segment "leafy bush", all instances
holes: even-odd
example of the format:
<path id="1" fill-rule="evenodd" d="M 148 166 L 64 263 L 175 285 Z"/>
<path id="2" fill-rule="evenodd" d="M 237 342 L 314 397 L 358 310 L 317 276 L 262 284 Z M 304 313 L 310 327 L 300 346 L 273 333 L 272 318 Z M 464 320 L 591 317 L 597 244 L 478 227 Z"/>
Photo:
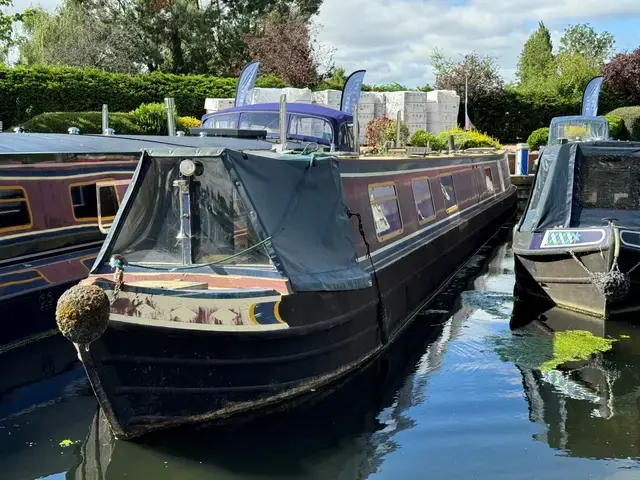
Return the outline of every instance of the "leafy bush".
<path id="1" fill-rule="evenodd" d="M 379 148 L 384 146 L 385 142 L 395 142 L 396 138 L 397 122 L 386 117 L 377 118 L 369 122 L 366 131 L 367 144 Z M 408 128 L 404 122 L 401 122 L 400 131 L 401 129 L 401 143 L 406 144 L 409 134 Z"/>
<path id="2" fill-rule="evenodd" d="M 614 115 L 622 118 L 625 127 L 628 133 L 629 140 L 640 141 L 640 106 L 632 106 L 630 107 L 624 107 L 618 108 L 608 113 L 607 116 Z"/>
<path id="3" fill-rule="evenodd" d="M 427 132 L 423 130 L 417 130 L 413 135 L 410 140 L 410 144 L 415 147 L 427 147 L 428 144 L 432 151 L 442 150 L 447 146 L 431 132 Z"/>
<path id="4" fill-rule="evenodd" d="M 439 133 L 436 138 L 444 146 L 448 145 L 448 138 L 451 134 L 454 138 L 454 142 L 457 148 L 462 150 L 470 148 L 489 147 L 500 148 L 500 143 L 494 138 L 484 133 L 474 130 L 464 130 L 458 127 L 457 127 L 449 131 L 444 131 Z"/>
<path id="5" fill-rule="evenodd" d="M 75 127 L 79 128 L 81 134 L 100 134 L 102 127 L 102 112 L 53 112 L 38 115 L 23 124 L 25 132 L 57 133 L 68 133 L 69 127 Z M 140 134 L 141 132 L 135 122 L 134 116 L 129 113 L 110 113 L 109 118 L 109 127 L 114 129 L 117 134 Z"/>
<path id="6" fill-rule="evenodd" d="M 610 136 L 615 139 L 620 140 L 627 140 L 629 137 L 629 133 L 625 125 L 624 120 L 620 116 L 613 114 L 608 114 L 604 116 L 608 123 Z"/>
<path id="7" fill-rule="evenodd" d="M 547 145 L 548 141 L 549 133 L 549 127 L 545 127 L 534 130 L 528 137 L 526 144 L 527 143 L 531 151 L 539 150 L 541 146 Z"/>
<path id="8" fill-rule="evenodd" d="M 200 120 L 194 117 L 185 116 L 187 117 L 178 117 L 177 122 L 177 129 L 184 131 L 188 135 L 190 128 L 196 128 L 200 126 Z"/>
<path id="9" fill-rule="evenodd" d="M 153 103 L 149 104 L 142 104 L 131 113 L 136 124 L 142 133 L 146 135 L 166 135 L 168 131 L 167 109 L 164 103 Z M 174 116 L 176 113 L 174 110 Z"/>
<path id="10" fill-rule="evenodd" d="M 111 112 L 129 112 L 143 103 L 163 102 L 165 97 L 174 97 L 178 113 L 199 118 L 204 112 L 204 102 L 207 97 L 232 98 L 235 94 L 238 78 L 222 78 L 205 75 L 176 75 L 157 72 L 147 74 L 131 75 L 105 72 L 98 69 L 70 67 L 0 67 L 0 118 L 5 126 L 17 126 L 41 113 L 70 111 L 81 112 L 101 111 L 102 105 L 107 103 Z M 278 88 L 286 85 L 273 76 L 257 78 L 256 86 Z"/>

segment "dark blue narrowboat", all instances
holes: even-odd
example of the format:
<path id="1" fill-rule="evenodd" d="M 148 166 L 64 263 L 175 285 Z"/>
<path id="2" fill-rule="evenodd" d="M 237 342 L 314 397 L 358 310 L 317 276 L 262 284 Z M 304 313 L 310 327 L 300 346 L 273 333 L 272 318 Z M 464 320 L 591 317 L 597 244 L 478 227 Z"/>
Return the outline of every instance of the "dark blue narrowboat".
<path id="1" fill-rule="evenodd" d="M 332 126 L 329 130 L 307 130 L 302 141 L 290 130 L 273 152 L 260 149 L 257 140 L 217 137 L 221 148 L 167 148 L 163 145 L 145 149 L 89 277 L 76 288 L 103 291 L 108 299 L 108 323 L 94 341 L 76 346 L 99 402 L 117 438 L 128 439 L 159 429 L 264 411 L 326 389 L 378 356 L 411 324 L 415 314 L 480 246 L 516 213 L 516 192 L 510 181 L 505 151 L 473 151 L 427 157 L 406 155 L 358 156 L 347 142 L 335 141 L 350 117 L 322 107 L 286 105 L 289 116 L 307 114 Z M 248 126 L 267 130 L 266 121 L 243 125 L 242 114 L 266 108 L 258 105 L 236 109 L 237 119 L 227 125 L 220 120 L 229 110 L 205 117 L 200 132 L 211 136 L 251 131 Z"/>

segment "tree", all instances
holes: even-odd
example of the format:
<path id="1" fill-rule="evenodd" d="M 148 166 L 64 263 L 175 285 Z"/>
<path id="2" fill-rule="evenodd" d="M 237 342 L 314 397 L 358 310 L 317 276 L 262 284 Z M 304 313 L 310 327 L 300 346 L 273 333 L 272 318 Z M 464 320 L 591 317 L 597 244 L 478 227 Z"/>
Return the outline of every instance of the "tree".
<path id="1" fill-rule="evenodd" d="M 564 35 L 561 37 L 559 51 L 559 55 L 580 55 L 597 66 L 603 66 L 606 60 L 610 59 L 614 52 L 615 48 L 615 40 L 612 34 L 606 31 L 598 33 L 588 24 L 576 24 L 565 28 Z"/>
<path id="2" fill-rule="evenodd" d="M 622 53 L 615 55 L 607 65 L 606 64 L 603 71 L 604 77 L 604 82 L 608 90 L 616 97 L 620 99 L 619 103 L 622 105 L 640 105 L 640 48 L 638 48 L 630 53 Z"/>
<path id="3" fill-rule="evenodd" d="M 261 68 L 265 73 L 274 75 L 282 79 L 285 83 L 297 87 L 303 87 L 317 84 L 321 79 L 328 76 L 329 70 L 324 65 L 331 62 L 332 52 L 327 53 L 323 45 L 312 36 L 311 27 L 307 18 L 297 12 L 282 13 L 278 12 L 272 12 L 264 17 L 258 30 L 255 34 L 246 35 L 244 39 L 250 53 L 253 58 L 261 61 Z"/>
<path id="4" fill-rule="evenodd" d="M 503 89 L 504 83 L 500 75 L 497 60 L 493 55 L 483 56 L 474 51 L 463 56 L 462 60 L 457 62 L 443 55 L 441 51 L 435 49 L 431 56 L 431 62 L 436 74 L 435 89 L 454 90 L 462 97 L 465 92 L 465 78 L 468 83 L 468 96 L 470 101 L 493 92 Z"/>
<path id="5" fill-rule="evenodd" d="M 22 22 L 25 17 L 29 15 L 31 9 L 27 9 L 25 12 L 8 15 L 0 10 L 0 60 L 4 63 L 6 60 L 10 49 L 14 43 L 14 36 L 15 24 L 18 22 Z M 13 5 L 13 0 L 0 0 L 0 7 L 8 7 Z"/>
<path id="6" fill-rule="evenodd" d="M 140 66 L 135 63 L 135 58 L 127 40 L 127 33 L 120 28 L 106 25 L 93 16 L 81 5 L 70 0 L 67 0 L 52 14 L 40 9 L 31 10 L 23 20 L 23 33 L 17 38 L 18 52 L 18 63 L 26 66 L 43 65 L 63 65 L 100 68 L 106 71 L 136 73 L 140 72 Z"/>
<path id="7" fill-rule="evenodd" d="M 552 49 L 552 45 L 550 33 L 544 23 L 540 22 L 537 30 L 533 32 L 525 44 L 519 59 L 517 75 L 519 79 L 521 88 L 535 88 L 539 89 L 543 85 L 548 85 L 550 78 L 555 75 L 555 61 Z"/>

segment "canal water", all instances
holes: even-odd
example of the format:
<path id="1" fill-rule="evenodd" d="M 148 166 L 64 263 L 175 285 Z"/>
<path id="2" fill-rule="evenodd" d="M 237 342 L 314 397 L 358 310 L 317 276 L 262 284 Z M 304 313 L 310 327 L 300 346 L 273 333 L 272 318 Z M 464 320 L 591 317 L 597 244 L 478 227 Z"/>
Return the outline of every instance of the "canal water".
<path id="1" fill-rule="evenodd" d="M 549 312 L 530 323 L 536 305 L 515 307 L 511 296 L 514 280 L 509 227 L 480 250 L 428 307 L 419 314 L 410 330 L 379 360 L 328 395 L 286 413 L 227 427 L 174 430 L 133 443 L 113 440 L 81 370 L 77 366 L 40 381 L 14 388 L 0 397 L 0 478 L 5 479 L 262 479 L 514 479 L 639 479 L 640 475 L 640 334 L 630 323 L 604 328 L 597 322 L 559 312 Z M 577 330 L 592 339 L 612 338 L 611 349 L 595 354 L 581 346 L 581 359 L 566 362 L 561 357 L 560 335 Z M 29 356 L 12 358 L 9 366 L 0 356 L 4 384 L 13 372 L 29 371 Z M 67 345 L 54 336 L 45 347 L 54 356 Z"/>

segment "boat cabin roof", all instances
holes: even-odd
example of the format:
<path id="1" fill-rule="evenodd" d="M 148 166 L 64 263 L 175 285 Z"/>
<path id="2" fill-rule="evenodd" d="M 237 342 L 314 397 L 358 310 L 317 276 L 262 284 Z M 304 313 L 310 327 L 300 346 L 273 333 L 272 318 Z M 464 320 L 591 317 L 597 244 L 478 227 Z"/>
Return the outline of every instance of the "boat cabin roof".
<path id="1" fill-rule="evenodd" d="M 344 123 L 353 121 L 353 116 L 339 110 L 315 104 L 297 103 L 286 103 L 287 113 L 300 114 L 324 118 L 334 124 L 340 125 Z M 260 104 L 255 104 L 228 108 L 214 113 L 206 114 L 202 117 L 202 122 L 211 117 L 216 115 L 247 112 L 279 112 L 280 107 L 280 103 L 262 103 Z"/>
<path id="2" fill-rule="evenodd" d="M 76 154 L 105 153 L 126 154 L 137 153 L 147 150 L 186 148 L 204 149 L 227 148 L 237 150 L 268 150 L 272 148 L 272 143 L 260 140 L 225 137 L 173 136 L 111 135 L 89 134 L 83 135 L 36 133 L 0 133 L 0 155 L 31 154 Z"/>

